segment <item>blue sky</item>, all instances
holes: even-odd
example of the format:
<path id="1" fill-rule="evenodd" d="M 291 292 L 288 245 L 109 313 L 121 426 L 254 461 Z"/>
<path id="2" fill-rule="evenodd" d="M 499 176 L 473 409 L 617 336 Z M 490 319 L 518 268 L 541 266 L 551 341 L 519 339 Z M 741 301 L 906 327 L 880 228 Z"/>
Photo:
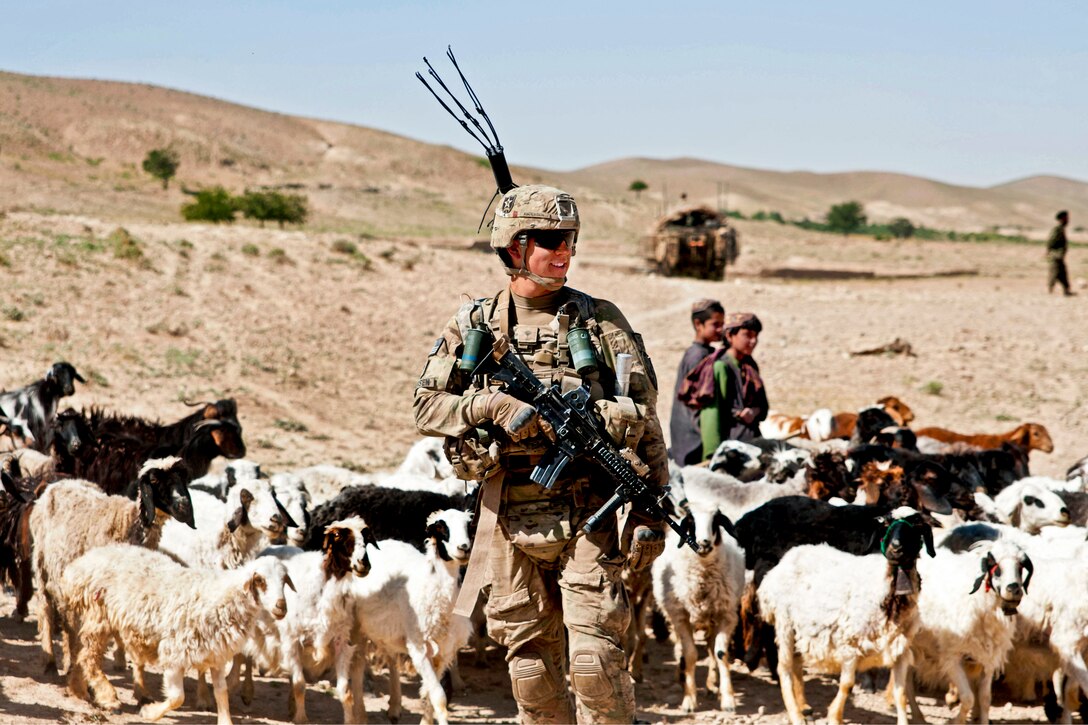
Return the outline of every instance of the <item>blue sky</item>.
<path id="1" fill-rule="evenodd" d="M 913 174 L 953 183 L 986 186 L 1040 173 L 1088 179 L 1088 4 L 1081 2 L 772 2 L 421 2 L 345 1 L 151 2 L 0 0 L 0 69 L 23 73 L 136 81 L 172 87 L 286 113 L 345 121 L 473 151 L 480 150 L 412 77 L 426 54 L 449 82 L 455 75 L 443 56 L 449 43 L 494 121 L 512 162 L 563 171 L 626 156 L 693 157 L 766 169 L 820 171 L 882 170 Z"/>

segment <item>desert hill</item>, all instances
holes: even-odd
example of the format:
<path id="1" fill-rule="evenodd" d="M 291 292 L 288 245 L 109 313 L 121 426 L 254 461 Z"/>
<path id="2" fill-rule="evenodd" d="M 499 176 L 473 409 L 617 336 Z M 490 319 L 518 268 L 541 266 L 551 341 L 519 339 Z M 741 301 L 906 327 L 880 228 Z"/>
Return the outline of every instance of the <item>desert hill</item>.
<path id="1" fill-rule="evenodd" d="M 178 207 L 186 200 L 180 188 L 222 184 L 235 193 L 248 187 L 277 186 L 300 190 L 310 198 L 313 226 L 378 236 L 465 240 L 474 233 L 493 183 L 484 159 L 443 146 L 435 146 L 371 128 L 274 113 L 190 93 L 142 84 L 40 77 L 0 72 L 0 201 L 5 209 L 96 214 L 161 221 L 176 220 Z M 515 167 L 515 181 L 555 183 L 577 193 L 597 240 L 623 245 L 638 237 L 661 210 L 664 191 L 674 202 L 683 191 L 692 202 L 716 205 L 720 198 L 728 207 L 751 213 L 761 209 L 778 211 L 789 218 L 820 218 L 830 205 L 852 198 L 863 202 L 870 217 L 880 221 L 903 215 L 922 225 L 967 231 L 1010 225 L 1041 235 L 1059 206 L 1070 207 L 1075 219 L 1088 217 L 1088 183 L 1042 175 L 989 188 L 962 187 L 902 174 L 863 171 L 831 174 L 758 170 L 688 158 L 661 160 L 630 157 L 566 173 Z M 180 173 L 168 192 L 141 170 L 140 163 L 150 148 L 172 145 L 181 155 Z M 652 187 L 638 199 L 626 189 L 638 177 Z M 451 140 L 461 133 L 451 124 Z"/>

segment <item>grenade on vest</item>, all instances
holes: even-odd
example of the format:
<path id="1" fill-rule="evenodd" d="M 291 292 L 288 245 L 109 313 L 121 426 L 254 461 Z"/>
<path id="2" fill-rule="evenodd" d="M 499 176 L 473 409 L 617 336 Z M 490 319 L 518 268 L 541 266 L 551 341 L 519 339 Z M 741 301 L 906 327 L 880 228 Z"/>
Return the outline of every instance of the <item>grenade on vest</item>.
<path id="1" fill-rule="evenodd" d="M 458 366 L 461 371 L 472 374 L 480 362 L 482 345 L 486 342 L 490 342 L 490 332 L 476 327 L 472 327 L 465 331 L 463 350 Z"/>
<path id="2" fill-rule="evenodd" d="M 567 332 L 566 339 L 571 355 L 571 361 L 577 373 L 581 376 L 585 376 L 591 374 L 597 370 L 597 362 L 589 333 L 584 327 L 573 327 Z"/>

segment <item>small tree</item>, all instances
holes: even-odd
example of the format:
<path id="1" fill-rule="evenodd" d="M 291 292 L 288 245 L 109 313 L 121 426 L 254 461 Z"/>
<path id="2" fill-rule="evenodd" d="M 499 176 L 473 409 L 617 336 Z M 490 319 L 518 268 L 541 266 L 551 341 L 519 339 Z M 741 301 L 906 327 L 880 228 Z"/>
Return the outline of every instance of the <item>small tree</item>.
<path id="1" fill-rule="evenodd" d="M 186 221 L 209 221 L 215 223 L 223 221 L 229 223 L 233 222 L 236 209 L 235 201 L 227 191 L 221 186 L 216 186 L 211 188 L 198 191 L 192 194 L 195 198 L 194 202 L 182 206 L 181 212 Z"/>
<path id="2" fill-rule="evenodd" d="M 638 179 L 632 181 L 629 187 L 629 191 L 635 192 L 636 198 L 640 198 L 641 192 L 648 189 L 649 185 L 642 180 Z"/>
<path id="3" fill-rule="evenodd" d="M 904 239 L 912 237 L 915 231 L 915 227 L 909 219 L 904 217 L 899 217 L 892 220 L 888 226 L 889 230 L 893 237 L 900 239 Z"/>
<path id="4" fill-rule="evenodd" d="M 849 201 L 831 207 L 827 215 L 827 224 L 830 230 L 840 232 L 845 235 L 858 230 L 866 224 L 866 217 L 864 213 L 862 204 L 856 201 Z"/>
<path id="5" fill-rule="evenodd" d="M 286 195 L 276 191 L 247 191 L 241 196 L 236 199 L 236 205 L 246 218 L 258 220 L 263 228 L 265 221 L 276 221 L 282 229 L 286 223 L 303 224 L 308 216 L 308 202 L 306 197 L 302 195 Z"/>
<path id="6" fill-rule="evenodd" d="M 178 153 L 170 148 L 152 149 L 143 160 L 142 167 L 145 172 L 162 181 L 164 191 L 168 187 L 168 182 L 175 175 L 180 163 Z"/>

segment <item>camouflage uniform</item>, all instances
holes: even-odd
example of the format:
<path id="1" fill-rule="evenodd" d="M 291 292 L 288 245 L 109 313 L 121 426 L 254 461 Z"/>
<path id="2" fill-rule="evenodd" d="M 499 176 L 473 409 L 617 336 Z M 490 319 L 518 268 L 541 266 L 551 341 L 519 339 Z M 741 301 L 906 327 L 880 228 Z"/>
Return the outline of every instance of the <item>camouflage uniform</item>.
<path id="1" fill-rule="evenodd" d="M 1059 223 L 1052 231 L 1048 239 L 1046 255 L 1048 262 L 1048 292 L 1052 292 L 1055 283 L 1061 284 L 1064 294 L 1070 294 L 1070 288 L 1065 260 L 1067 248 L 1067 241 L 1064 224 Z"/>
<path id="2" fill-rule="evenodd" d="M 621 446 L 630 445 L 651 468 L 651 478 L 659 485 L 667 484 L 667 451 L 656 413 L 656 379 L 641 340 L 614 305 L 563 286 L 528 309 L 508 288 L 492 298 L 464 304 L 434 345 L 414 396 L 415 423 L 422 434 L 447 436 L 447 451 L 462 477 L 485 479 L 500 475 L 502 496 L 497 525 L 491 534 L 485 609 L 490 635 L 506 647 L 513 692 L 522 722 L 561 723 L 576 720 L 566 682 L 568 672 L 577 707 L 577 721 L 631 723 L 634 715 L 633 683 L 625 668 L 623 641 L 630 617 L 629 602 L 619 576 L 625 560 L 615 520 L 587 536 L 580 528 L 614 491 L 614 484 L 588 461 L 576 460 L 550 492 L 529 479 L 529 474 L 551 442 L 541 434 L 514 443 L 499 430 L 480 431 L 472 422 L 471 409 L 498 387 L 480 387 L 457 367 L 468 327 L 486 324 L 495 336 L 505 335 L 543 382 L 559 384 L 565 392 L 586 383 L 612 437 Z M 574 369 L 564 333 L 570 319 L 560 309 L 577 313 L 590 333 L 599 370 L 582 378 Z M 628 401 L 613 397 L 615 359 L 620 352 L 635 356 Z"/>

